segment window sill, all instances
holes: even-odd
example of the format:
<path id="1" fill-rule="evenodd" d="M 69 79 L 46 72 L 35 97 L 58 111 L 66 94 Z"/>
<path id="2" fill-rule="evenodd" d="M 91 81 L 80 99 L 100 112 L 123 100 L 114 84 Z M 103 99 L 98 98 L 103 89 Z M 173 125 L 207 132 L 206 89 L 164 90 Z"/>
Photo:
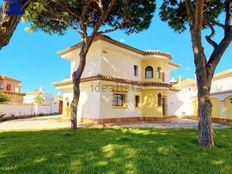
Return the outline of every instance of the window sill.
<path id="1" fill-rule="evenodd" d="M 113 109 L 126 109 L 128 107 L 126 106 L 112 106 Z"/>

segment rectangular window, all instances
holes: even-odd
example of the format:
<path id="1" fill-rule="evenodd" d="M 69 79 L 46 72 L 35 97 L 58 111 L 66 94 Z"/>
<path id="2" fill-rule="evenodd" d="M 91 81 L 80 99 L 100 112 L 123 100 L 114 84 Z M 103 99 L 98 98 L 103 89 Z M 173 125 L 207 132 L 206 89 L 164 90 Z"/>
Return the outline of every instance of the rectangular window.
<path id="1" fill-rule="evenodd" d="M 9 83 L 6 87 L 7 92 L 8 91 L 11 91 L 11 85 Z"/>
<path id="2" fill-rule="evenodd" d="M 138 65 L 134 65 L 134 76 L 138 76 Z"/>
<path id="3" fill-rule="evenodd" d="M 2 83 L 0 83 L 0 89 L 4 89 L 4 84 Z"/>
<path id="4" fill-rule="evenodd" d="M 139 107 L 140 100 L 140 96 L 136 95 L 135 98 L 135 107 Z"/>
<path id="5" fill-rule="evenodd" d="M 114 94 L 113 97 L 113 106 L 124 106 L 125 102 L 125 95 L 123 94 Z"/>
<path id="6" fill-rule="evenodd" d="M 157 69 L 157 79 L 161 79 L 161 68 L 159 66 Z"/>
<path id="7" fill-rule="evenodd" d="M 166 73 L 162 72 L 162 82 L 165 82 L 165 74 Z"/>
<path id="8" fill-rule="evenodd" d="M 16 86 L 15 88 L 15 92 L 18 92 L 19 94 L 20 90 L 20 86 Z"/>

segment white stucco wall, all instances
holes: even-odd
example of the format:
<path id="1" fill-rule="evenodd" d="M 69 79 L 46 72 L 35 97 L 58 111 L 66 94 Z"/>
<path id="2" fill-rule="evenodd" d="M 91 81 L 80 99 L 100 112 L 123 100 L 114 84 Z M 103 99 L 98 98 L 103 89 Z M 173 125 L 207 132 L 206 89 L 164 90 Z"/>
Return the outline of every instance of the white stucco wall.
<path id="1" fill-rule="evenodd" d="M 170 71 L 176 69 L 167 63 L 170 62 L 165 58 L 161 56 L 155 55 L 157 56 L 144 56 L 108 43 L 104 41 L 98 41 L 93 43 L 87 55 L 86 64 L 85 69 L 83 73 L 82 78 L 86 77 L 95 76 L 99 74 L 132 80 L 140 81 L 142 78 L 141 74 L 144 69 L 141 69 L 142 65 L 142 60 L 146 59 L 157 60 L 157 63 L 164 59 L 164 63 L 162 63 L 162 70 L 165 74 L 165 82 L 170 82 Z M 77 49 L 64 56 L 71 60 L 70 79 L 73 73 L 77 68 L 79 63 L 78 54 L 79 56 L 79 49 Z M 134 65 L 138 65 L 138 76 L 134 76 Z M 156 74 L 156 70 L 154 70 L 154 77 Z"/>
<path id="2" fill-rule="evenodd" d="M 115 93 L 110 90 L 111 89 L 107 90 L 101 91 L 101 111 L 101 118 L 114 118 L 133 117 L 141 117 L 141 113 L 142 113 L 141 107 L 135 107 L 135 95 L 139 95 L 140 96 L 140 100 L 142 99 L 141 94 L 140 92 L 132 88 L 129 88 L 129 90 L 130 91 L 122 93 L 126 95 L 126 108 L 116 108 L 112 107 L 113 95 Z M 101 82 L 101 85 L 117 85 L 113 83 Z M 117 93 L 119 92 L 114 92 Z"/>
<path id="3" fill-rule="evenodd" d="M 77 114 L 79 122 L 81 118 L 97 119 L 108 118 L 132 117 L 140 117 L 141 115 L 141 107 L 135 107 L 135 95 L 139 95 L 141 101 L 141 96 L 140 92 L 135 89 L 131 87 L 130 87 L 129 91 L 125 93 L 126 95 L 126 99 L 127 107 L 121 109 L 117 108 L 117 109 L 112 107 L 113 95 L 112 89 L 112 85 L 117 85 L 116 83 L 112 83 L 104 81 L 93 81 L 95 82 L 90 82 L 82 84 L 81 85 L 81 92 L 80 97 Z M 66 109 L 67 103 L 71 104 L 72 98 L 73 96 L 71 88 L 64 90 L 63 100 L 64 102 L 63 108 L 64 114 Z M 106 88 L 107 85 L 110 86 Z"/>
<path id="4" fill-rule="evenodd" d="M 127 79 L 132 80 L 141 80 L 141 59 L 137 56 L 132 54 L 132 53 L 124 51 L 122 51 L 122 49 L 115 47 L 110 47 L 109 44 L 107 48 L 105 44 L 102 49 L 103 51 L 102 55 L 101 72 L 104 75 L 111 76 L 119 78 Z M 134 65 L 138 65 L 138 76 L 135 76 L 134 73 Z"/>
<path id="5" fill-rule="evenodd" d="M 101 49 L 98 47 L 93 46 L 92 48 L 91 46 L 89 53 L 87 55 L 86 61 L 86 65 L 84 71 L 82 75 L 82 78 L 86 77 L 95 76 L 101 73 L 101 67 L 100 69 L 101 63 Z M 79 63 L 79 59 L 76 58 L 71 61 L 70 78 L 71 78 L 73 73 L 78 67 Z M 75 52 L 77 52 L 76 50 Z M 77 54 L 78 56 L 78 53 Z"/>
<path id="6" fill-rule="evenodd" d="M 110 46 L 109 45 L 105 46 L 101 42 L 102 46 L 101 47 L 95 43 L 90 49 L 90 50 L 87 56 L 86 62 L 86 66 L 82 76 L 82 78 L 87 77 L 94 76 L 99 74 L 121 78 L 129 79 L 134 80 L 141 80 L 141 61 L 135 54 L 134 56 L 130 53 L 123 51 L 119 48 Z M 80 60 L 72 59 L 71 64 L 70 79 L 73 73 L 77 68 Z M 138 65 L 138 76 L 134 76 L 134 65 Z M 77 50 L 73 52 L 78 52 Z"/>
<path id="7" fill-rule="evenodd" d="M 165 74 L 165 81 L 163 82 L 170 83 L 170 74 L 171 70 L 170 66 L 164 65 L 162 68 L 162 70 Z"/>
<path id="8" fill-rule="evenodd" d="M 38 105 L 40 106 L 34 105 L 35 110 L 34 108 L 35 111 L 35 114 L 42 114 L 40 113 L 44 114 L 57 113 L 59 112 L 59 104 L 54 104 L 52 105 Z"/>
<path id="9" fill-rule="evenodd" d="M 6 114 L 6 116 L 10 116 L 15 115 L 15 116 L 28 115 L 33 115 L 34 111 L 34 109 L 33 105 L 29 104 L 16 104 L 18 105 L 14 104 L 0 104 L 0 114 Z"/>
<path id="10" fill-rule="evenodd" d="M 54 102 L 54 98 L 53 95 L 44 93 L 40 94 L 35 94 L 31 95 L 31 94 L 24 96 L 24 103 L 28 103 L 29 104 L 34 103 L 35 99 L 38 95 L 44 98 L 44 103 L 42 104 L 46 105 L 50 105 L 51 102 Z"/>
<path id="11" fill-rule="evenodd" d="M 0 114 L 6 114 L 6 116 L 13 116 L 11 115 L 17 116 L 26 115 L 43 114 L 58 113 L 59 105 L 57 104 L 53 104 L 55 105 L 49 106 L 43 105 L 39 106 L 31 104 L 0 104 Z"/>
<path id="12" fill-rule="evenodd" d="M 187 86 L 180 91 L 175 94 L 169 96 L 168 99 L 168 114 L 171 115 L 183 116 L 186 115 L 193 115 L 193 102 L 196 100 L 197 96 L 197 90 L 196 86 L 189 85 L 191 86 Z M 219 99 L 220 102 L 224 102 L 224 101 L 227 97 L 232 95 L 230 91 L 232 90 L 232 77 L 228 77 L 223 79 L 218 80 L 214 80 L 212 83 L 211 93 L 211 97 L 215 97 L 215 98 Z M 223 114 L 220 115 L 223 116 Z"/>
<path id="13" fill-rule="evenodd" d="M 34 102 L 34 98 L 37 96 L 32 95 L 34 96 L 29 95 L 31 96 L 26 95 L 25 97 L 24 95 L 24 98 L 23 102 L 29 104 L 33 103 Z"/>
<path id="14" fill-rule="evenodd" d="M 88 83 L 81 84 L 81 89 L 80 98 L 78 106 L 77 116 L 79 122 L 81 118 L 85 118 L 98 119 L 100 116 L 100 92 L 93 90 L 93 86 L 94 87 L 99 83 L 95 82 L 95 83 L 90 82 Z M 70 105 L 73 97 L 72 88 L 70 88 L 65 90 L 64 91 L 63 99 L 64 103 L 63 106 L 63 110 L 65 113 L 65 109 L 67 105 L 67 103 L 68 101 Z"/>
<path id="15" fill-rule="evenodd" d="M 191 85 L 190 85 L 178 92 L 170 95 L 169 97 L 168 95 L 168 115 L 184 116 L 187 115 L 193 115 L 193 104 L 192 104 L 197 94 L 197 92 L 193 86 Z"/>
<path id="16" fill-rule="evenodd" d="M 213 81 L 212 84 L 212 88 L 211 92 L 216 92 L 220 91 L 231 90 L 232 88 L 232 77 L 228 77 L 223 79 Z"/>

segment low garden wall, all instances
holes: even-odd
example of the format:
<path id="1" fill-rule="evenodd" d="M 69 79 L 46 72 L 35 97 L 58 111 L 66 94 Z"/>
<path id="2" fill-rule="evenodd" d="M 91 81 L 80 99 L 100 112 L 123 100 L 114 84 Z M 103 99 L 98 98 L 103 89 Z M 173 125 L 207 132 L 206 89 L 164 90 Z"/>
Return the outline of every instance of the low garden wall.
<path id="1" fill-rule="evenodd" d="M 0 104 L 0 115 L 4 115 L 3 114 L 7 117 L 14 116 L 23 116 L 32 115 L 47 114 L 58 113 L 58 106 L 56 105 L 43 105 L 39 106 L 31 104 Z"/>

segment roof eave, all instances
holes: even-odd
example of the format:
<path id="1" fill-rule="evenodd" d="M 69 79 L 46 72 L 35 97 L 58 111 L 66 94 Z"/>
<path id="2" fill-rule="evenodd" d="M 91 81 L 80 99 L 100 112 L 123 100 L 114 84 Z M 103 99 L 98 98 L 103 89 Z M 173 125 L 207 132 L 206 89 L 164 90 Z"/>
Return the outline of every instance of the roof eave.
<path id="1" fill-rule="evenodd" d="M 172 55 L 168 53 L 160 51 L 143 51 L 133 47 L 120 42 L 112 39 L 106 36 L 99 35 L 101 36 L 97 36 L 94 41 L 95 42 L 99 40 L 101 40 L 105 41 L 114 45 L 122 48 L 127 49 L 143 56 L 155 55 L 159 55 L 167 57 L 170 60 L 172 60 Z M 81 43 L 79 43 L 75 45 L 63 50 L 57 53 L 60 55 L 60 56 L 64 58 L 65 55 L 70 52 L 76 49 L 80 48 Z"/>

